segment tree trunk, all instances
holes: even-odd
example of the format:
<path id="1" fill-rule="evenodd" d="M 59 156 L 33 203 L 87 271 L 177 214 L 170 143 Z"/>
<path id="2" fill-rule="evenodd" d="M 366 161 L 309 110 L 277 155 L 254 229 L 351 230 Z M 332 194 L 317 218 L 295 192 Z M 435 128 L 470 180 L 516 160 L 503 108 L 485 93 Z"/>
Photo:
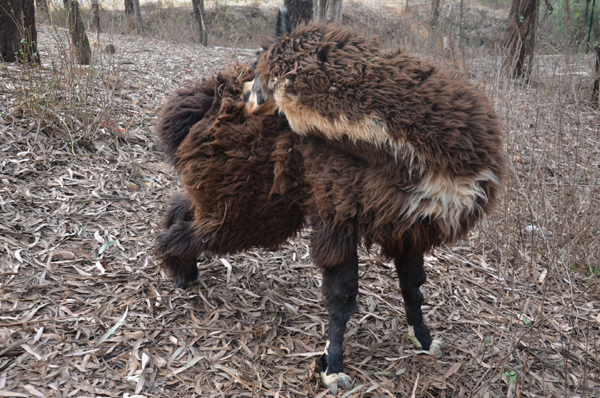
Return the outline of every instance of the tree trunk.
<path id="1" fill-rule="evenodd" d="M 566 22 L 566 28 L 568 34 L 570 31 L 570 26 L 571 22 L 570 21 L 570 0 L 565 0 L 565 4 Z"/>
<path id="2" fill-rule="evenodd" d="M 503 70 L 506 76 L 513 78 L 522 77 L 527 77 L 531 71 L 533 57 L 535 38 L 536 18 L 539 5 L 539 0 L 512 0 L 503 46 L 506 54 L 503 65 Z"/>
<path id="3" fill-rule="evenodd" d="M 139 0 L 133 0 L 134 15 L 136 32 L 141 35 L 142 25 L 141 13 L 140 9 Z"/>
<path id="4" fill-rule="evenodd" d="M 324 22 L 333 22 L 342 20 L 342 16 L 343 0 L 318 0 L 317 19 Z"/>
<path id="5" fill-rule="evenodd" d="M 586 0 L 586 4 L 584 14 L 584 15 L 583 19 L 586 23 L 588 19 L 588 16 L 590 5 L 591 0 Z"/>
<path id="6" fill-rule="evenodd" d="M 23 60 L 29 63 L 39 63 L 39 55 L 37 47 L 37 31 L 35 21 L 35 11 L 34 0 L 23 0 L 23 4 L 24 40 L 22 42 Z"/>
<path id="7" fill-rule="evenodd" d="M 99 43 L 101 29 L 100 26 L 100 15 L 99 0 L 91 0 L 91 3 L 93 15 L 93 24 L 95 27 L 97 35 L 97 42 Z"/>
<path id="8" fill-rule="evenodd" d="M 193 9 L 195 18 L 199 25 L 199 38 L 203 46 L 207 46 L 207 34 L 205 21 L 204 6 L 204 0 L 192 0 Z"/>
<path id="9" fill-rule="evenodd" d="M 308 22 L 312 20 L 313 12 L 313 0 L 284 0 L 284 4 L 287 8 L 289 12 L 290 18 L 290 22 L 292 30 L 302 22 Z"/>
<path id="10" fill-rule="evenodd" d="M 595 66 L 595 75 L 593 83 L 593 88 L 591 98 L 592 105 L 596 108 L 600 107 L 599 106 L 599 100 L 600 78 L 600 45 L 596 47 Z"/>
<path id="11" fill-rule="evenodd" d="M 134 9 L 133 0 L 124 0 L 125 12 L 125 13 L 130 15 L 134 14 Z"/>
<path id="12" fill-rule="evenodd" d="M 432 7 L 432 15 L 430 25 L 431 31 L 434 31 L 438 24 L 439 16 L 439 12 L 440 0 L 433 0 Z"/>
<path id="13" fill-rule="evenodd" d="M 91 62 L 91 50 L 87 35 L 81 17 L 79 9 L 79 4 L 77 0 L 64 0 L 65 5 L 69 5 L 69 28 L 73 47 L 76 53 L 78 62 L 83 65 L 89 65 Z"/>
<path id="14" fill-rule="evenodd" d="M 18 54 L 20 49 L 21 33 L 23 31 L 22 20 L 22 0 L 0 0 L 0 58 L 5 62 L 15 62 L 18 58 Z"/>

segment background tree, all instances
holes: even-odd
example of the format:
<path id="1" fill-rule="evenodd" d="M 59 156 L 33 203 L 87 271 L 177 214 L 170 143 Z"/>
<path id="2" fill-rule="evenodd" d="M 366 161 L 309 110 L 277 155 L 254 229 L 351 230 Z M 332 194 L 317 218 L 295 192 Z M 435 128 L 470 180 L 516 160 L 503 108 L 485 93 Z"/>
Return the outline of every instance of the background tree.
<path id="1" fill-rule="evenodd" d="M 5 62 L 15 62 L 17 59 L 17 55 L 20 48 L 20 44 L 22 27 L 20 25 L 22 13 L 22 4 L 21 0 L 0 0 L 0 57 Z"/>
<path id="2" fill-rule="evenodd" d="M 91 62 L 91 50 L 89 42 L 80 13 L 79 5 L 77 0 L 64 0 L 64 5 L 68 12 L 69 28 L 73 46 L 79 63 L 83 65 L 89 65 Z"/>
<path id="3" fill-rule="evenodd" d="M 591 98 L 592 105 L 596 108 L 598 108 L 600 104 L 599 103 L 600 78 L 600 45 L 597 45 L 595 53 L 595 71 L 592 91 Z"/>
<path id="4" fill-rule="evenodd" d="M 506 32 L 503 45 L 506 57 L 503 64 L 503 70 L 506 75 L 512 78 L 527 76 L 530 72 L 534 54 L 535 34 L 536 17 L 539 6 L 539 0 L 512 0 L 511 6 L 508 19 Z"/>
<path id="5" fill-rule="evenodd" d="M 205 21 L 204 6 L 204 0 L 192 0 L 192 3 L 194 11 L 194 15 L 199 25 L 199 35 L 202 45 L 207 46 L 207 33 Z"/>
<path id="6" fill-rule="evenodd" d="M 6 62 L 14 62 L 18 60 L 30 63 L 39 62 L 39 56 L 37 50 L 37 33 L 35 25 L 35 10 L 33 0 L 0 0 L 0 59 Z"/>
<path id="7" fill-rule="evenodd" d="M 290 18 L 290 22 L 292 30 L 299 24 L 303 21 L 308 22 L 312 20 L 313 14 L 313 0 L 284 0 L 284 4 L 287 8 L 289 12 Z"/>
<path id="8" fill-rule="evenodd" d="M 317 15 L 317 20 L 327 22 L 341 21 L 342 19 L 343 0 L 318 0 Z"/>
<path id="9" fill-rule="evenodd" d="M 95 26 L 97 35 L 97 42 L 99 42 L 100 38 L 100 15 L 99 0 L 91 0 L 91 3 L 93 15 L 93 25 Z"/>
<path id="10" fill-rule="evenodd" d="M 134 9 L 133 0 L 124 0 L 125 12 L 125 13 L 130 15 L 134 14 Z"/>
<path id="11" fill-rule="evenodd" d="M 142 25 L 141 12 L 140 7 L 139 0 L 133 0 L 134 15 L 136 32 L 139 34 L 141 33 Z"/>
<path id="12" fill-rule="evenodd" d="M 432 15 L 430 25 L 431 23 L 431 30 L 433 31 L 437 27 L 439 19 L 439 12 L 440 0 L 433 0 L 432 5 Z"/>

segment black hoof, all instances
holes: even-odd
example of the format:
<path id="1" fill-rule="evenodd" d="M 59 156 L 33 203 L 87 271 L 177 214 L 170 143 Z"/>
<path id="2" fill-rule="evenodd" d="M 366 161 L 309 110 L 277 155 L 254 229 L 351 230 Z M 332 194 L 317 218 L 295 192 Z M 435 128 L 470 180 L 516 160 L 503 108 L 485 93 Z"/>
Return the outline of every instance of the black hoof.
<path id="1" fill-rule="evenodd" d="M 409 326 L 409 335 L 416 337 L 420 344 L 423 350 L 429 350 L 433 340 L 427 327 L 424 323 L 413 327 Z"/>
<path id="2" fill-rule="evenodd" d="M 323 355 L 316 360 L 316 369 L 319 373 L 322 385 L 330 390 L 332 394 L 337 394 L 338 389 L 346 390 L 350 390 L 352 386 L 352 380 L 349 376 L 342 372 L 334 373 L 327 373 L 328 365 L 328 356 L 325 352 Z"/>

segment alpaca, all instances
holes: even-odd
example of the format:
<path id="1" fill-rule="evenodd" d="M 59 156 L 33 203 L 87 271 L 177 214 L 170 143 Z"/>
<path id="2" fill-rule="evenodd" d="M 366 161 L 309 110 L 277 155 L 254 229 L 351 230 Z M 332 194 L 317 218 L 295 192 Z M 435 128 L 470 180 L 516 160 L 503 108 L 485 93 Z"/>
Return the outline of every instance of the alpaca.
<path id="1" fill-rule="evenodd" d="M 282 34 L 260 57 L 254 71 L 240 64 L 175 94 L 161 113 L 156 129 L 167 154 L 182 177 L 187 192 L 173 197 L 156 245 L 157 258 L 179 287 L 197 278 L 196 258 L 203 250 L 218 254 L 238 252 L 254 246 L 276 247 L 308 224 L 313 228 L 310 245 L 312 260 L 323 272 L 323 293 L 329 312 L 329 337 L 323 354 L 319 359 L 322 383 L 333 391 L 351 388 L 351 378 L 343 372 L 343 337 L 348 319 L 356 307 L 358 288 L 358 246 L 378 244 L 384 257 L 394 259 L 406 310 L 409 332 L 423 349 L 441 356 L 442 342 L 433 339 L 423 319 L 421 286 L 426 280 L 422 256 L 434 247 L 460 239 L 495 205 L 507 163 L 502 152 L 500 125 L 491 104 L 464 78 L 398 51 L 385 52 L 378 49 L 377 44 L 336 25 L 309 24 L 298 27 L 294 32 L 279 28 Z M 283 12 L 277 21 L 287 19 Z"/>

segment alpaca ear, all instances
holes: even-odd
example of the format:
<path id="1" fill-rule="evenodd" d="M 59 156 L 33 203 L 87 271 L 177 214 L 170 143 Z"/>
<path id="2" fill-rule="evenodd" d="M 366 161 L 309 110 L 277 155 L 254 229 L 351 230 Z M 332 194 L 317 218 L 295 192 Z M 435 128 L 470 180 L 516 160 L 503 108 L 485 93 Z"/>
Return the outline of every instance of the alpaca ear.
<path id="1" fill-rule="evenodd" d="M 276 26 L 276 37 L 278 38 L 286 34 L 290 34 L 292 30 L 291 28 L 289 12 L 286 6 L 280 6 L 278 12 Z"/>

